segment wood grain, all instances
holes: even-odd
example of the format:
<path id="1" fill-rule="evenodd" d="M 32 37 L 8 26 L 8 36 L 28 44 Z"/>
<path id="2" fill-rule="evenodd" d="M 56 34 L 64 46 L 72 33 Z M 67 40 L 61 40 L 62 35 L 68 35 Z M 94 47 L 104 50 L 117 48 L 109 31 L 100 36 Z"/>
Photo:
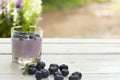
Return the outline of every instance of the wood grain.
<path id="1" fill-rule="evenodd" d="M 118 39 L 58 39 L 60 38 L 50 39 L 47 38 L 43 39 L 43 45 L 42 49 L 44 50 L 42 50 L 44 54 L 73 54 L 71 53 L 78 54 L 90 54 L 88 53 L 92 54 L 90 53 L 94 54 L 98 53 L 103 54 L 101 53 L 106 54 L 113 54 L 117 53 L 118 55 L 120 52 L 120 40 Z M 0 53 L 11 53 L 11 42 L 10 38 L 2 38 L 4 39 L 0 39 Z"/>
<path id="2" fill-rule="evenodd" d="M 42 61 L 45 61 L 47 65 L 46 68 L 48 68 L 49 64 L 54 63 L 60 64 L 59 65 L 64 63 L 68 65 L 69 65 L 70 74 L 71 73 L 75 71 L 79 71 L 83 73 L 83 77 L 82 80 L 120 80 L 120 62 L 119 64 L 120 60 L 120 55 L 42 55 Z M 35 80 L 34 76 L 23 76 L 20 69 L 23 67 L 17 64 L 12 63 L 11 56 L 12 55 L 0 55 L 0 60 L 1 58 L 0 62 L 1 66 L 0 67 L 0 76 L 1 80 L 16 80 L 17 77 L 17 80 Z M 53 80 L 53 79 L 52 75 L 51 77 L 48 77 L 50 78 L 45 80 Z M 68 78 L 64 79 L 67 80 L 67 79 Z"/>
<path id="3" fill-rule="evenodd" d="M 75 71 L 79 71 L 82 72 L 83 76 L 82 80 L 120 80 L 120 40 L 109 40 L 105 39 L 105 41 L 103 40 L 96 40 L 90 39 L 90 40 L 72 39 L 44 39 L 43 42 L 43 52 L 41 57 L 43 62 L 44 61 L 45 61 L 47 65 L 46 68 L 48 68 L 49 64 L 54 63 L 61 64 L 65 63 L 65 64 L 69 65 L 70 74 L 71 73 Z M 11 48 L 11 43 L 10 38 L 2 38 L 4 39 L 0 39 L 0 79 L 3 80 L 36 80 L 34 76 L 23 76 L 21 70 L 22 67 L 24 67 L 14 63 L 12 63 Z M 52 75 L 47 79 L 43 79 L 46 80 L 54 80 Z M 68 80 L 68 78 L 63 79 L 66 80 Z"/>

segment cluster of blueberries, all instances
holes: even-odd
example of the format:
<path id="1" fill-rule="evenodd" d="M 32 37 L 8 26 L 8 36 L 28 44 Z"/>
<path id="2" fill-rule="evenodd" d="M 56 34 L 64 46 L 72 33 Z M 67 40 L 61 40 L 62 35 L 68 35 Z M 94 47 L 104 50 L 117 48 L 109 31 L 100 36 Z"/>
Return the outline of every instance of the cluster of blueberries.
<path id="1" fill-rule="evenodd" d="M 32 39 L 37 40 L 35 39 L 40 38 L 40 35 L 39 34 L 29 33 L 17 32 L 16 31 L 13 35 L 13 38 L 19 38 L 21 40 L 28 39 Z"/>
<path id="2" fill-rule="evenodd" d="M 27 73 L 30 75 L 34 75 L 35 73 L 35 76 L 36 80 L 40 80 L 46 78 L 50 77 L 49 76 L 49 75 L 53 75 L 54 76 L 54 80 L 64 80 L 64 77 L 67 77 L 69 74 L 68 65 L 64 64 L 62 64 L 59 66 L 56 64 L 50 64 L 48 70 L 46 69 L 45 68 L 46 65 L 45 62 L 41 61 L 39 63 L 38 61 L 36 65 L 34 64 L 30 64 L 28 67 Z M 75 72 L 73 73 L 69 76 L 69 80 L 80 80 L 82 76 L 83 75 L 79 72 Z"/>

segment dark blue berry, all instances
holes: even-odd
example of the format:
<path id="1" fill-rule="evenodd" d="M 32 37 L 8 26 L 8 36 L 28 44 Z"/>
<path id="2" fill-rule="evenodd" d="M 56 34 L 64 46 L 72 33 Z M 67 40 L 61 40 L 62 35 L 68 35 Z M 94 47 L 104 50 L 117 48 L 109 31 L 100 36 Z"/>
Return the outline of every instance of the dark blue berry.
<path id="1" fill-rule="evenodd" d="M 36 68 L 39 70 L 44 69 L 45 65 L 46 65 L 45 62 L 41 61 L 39 62 L 37 62 L 37 64 Z"/>
<path id="2" fill-rule="evenodd" d="M 43 75 L 43 76 L 41 77 L 46 78 L 49 76 L 49 73 L 47 69 L 42 69 L 41 71 Z"/>
<path id="3" fill-rule="evenodd" d="M 21 40 L 27 39 L 28 38 L 26 33 L 19 32 L 15 32 L 13 35 L 14 38 L 19 38 Z"/>
<path id="4" fill-rule="evenodd" d="M 53 74 L 58 71 L 58 67 L 54 66 L 55 67 L 49 67 L 49 70 L 50 74 Z"/>
<path id="5" fill-rule="evenodd" d="M 35 74 L 35 76 L 36 80 L 40 80 L 44 77 L 42 77 L 43 75 L 41 71 L 37 71 Z"/>
<path id="6" fill-rule="evenodd" d="M 36 73 L 37 69 L 35 68 L 30 67 L 29 69 L 28 67 L 28 74 L 30 75 L 34 75 Z"/>
<path id="7" fill-rule="evenodd" d="M 69 78 L 69 80 L 80 80 L 78 75 L 70 75 Z"/>
<path id="8" fill-rule="evenodd" d="M 64 69 L 68 69 L 68 65 L 64 64 L 60 65 L 59 69 L 61 70 Z"/>
<path id="9" fill-rule="evenodd" d="M 19 39 L 22 40 L 27 39 L 27 36 L 25 35 L 19 35 Z"/>
<path id="10" fill-rule="evenodd" d="M 30 69 L 30 67 L 35 68 L 36 68 L 36 65 L 34 64 L 30 64 L 29 67 Z"/>
<path id="11" fill-rule="evenodd" d="M 16 33 L 14 33 L 13 36 L 15 38 L 19 38 L 20 34 Z"/>
<path id="12" fill-rule="evenodd" d="M 58 71 L 54 73 L 54 76 L 58 75 L 62 75 L 62 73 Z"/>
<path id="13" fill-rule="evenodd" d="M 35 34 L 36 37 L 39 38 L 40 38 L 40 35 L 39 34 Z"/>
<path id="14" fill-rule="evenodd" d="M 50 64 L 49 68 L 50 67 L 54 67 L 55 66 L 59 68 L 60 67 L 56 64 Z"/>
<path id="15" fill-rule="evenodd" d="M 30 39 L 34 39 L 35 41 L 36 37 L 35 34 L 30 34 L 29 37 Z"/>
<path id="16" fill-rule="evenodd" d="M 19 35 L 27 35 L 27 33 L 23 32 L 18 32 Z"/>
<path id="17" fill-rule="evenodd" d="M 74 75 L 78 75 L 80 80 L 82 76 L 82 73 L 78 72 L 74 72 L 74 73 L 71 74 Z"/>
<path id="18" fill-rule="evenodd" d="M 61 71 L 63 76 L 65 77 L 68 76 L 69 72 L 69 70 L 67 69 L 62 69 Z"/>
<path id="19" fill-rule="evenodd" d="M 54 78 L 54 80 L 64 80 L 64 77 L 61 75 L 56 75 Z"/>

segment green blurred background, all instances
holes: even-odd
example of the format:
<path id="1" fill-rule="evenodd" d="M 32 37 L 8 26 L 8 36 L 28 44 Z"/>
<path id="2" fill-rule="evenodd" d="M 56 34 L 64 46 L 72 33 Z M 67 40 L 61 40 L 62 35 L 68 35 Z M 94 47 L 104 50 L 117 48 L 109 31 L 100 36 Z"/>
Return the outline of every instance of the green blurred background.
<path id="1" fill-rule="evenodd" d="M 45 12 L 50 12 L 58 10 L 70 9 L 74 8 L 73 9 L 76 7 L 80 7 L 84 6 L 88 4 L 95 3 L 102 3 L 110 1 L 111 0 L 42 0 L 43 4 L 42 3 L 43 9 L 43 13 L 41 14 L 47 13 Z M 5 29 L 7 28 L 4 29 L 7 31 L 5 34 L 1 34 L 3 38 L 4 37 L 10 37 L 10 31 L 11 33 L 10 28 Z M 1 29 L 0 32 L 1 33 L 5 32 L 5 31 Z"/>
<path id="2" fill-rule="evenodd" d="M 44 32 L 44 37 L 47 38 L 103 38 L 120 38 L 120 4 L 120 0 L 43 0 L 43 7 L 42 20 L 40 21 L 38 26 L 40 26 L 43 28 Z"/>
<path id="3" fill-rule="evenodd" d="M 94 3 L 101 3 L 111 1 L 109 0 L 42 0 L 43 2 L 43 12 L 56 10 L 59 9 L 68 9 L 80 6 L 83 6 L 87 4 Z"/>

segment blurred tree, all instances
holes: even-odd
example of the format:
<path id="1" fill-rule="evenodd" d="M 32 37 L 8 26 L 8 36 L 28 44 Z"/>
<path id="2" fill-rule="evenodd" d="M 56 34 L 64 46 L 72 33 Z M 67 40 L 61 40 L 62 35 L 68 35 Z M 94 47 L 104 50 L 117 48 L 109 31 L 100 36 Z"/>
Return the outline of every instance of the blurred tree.
<path id="1" fill-rule="evenodd" d="M 93 2 L 98 2 L 98 3 L 110 1 L 111 0 L 42 0 L 43 2 L 43 11 L 46 12 L 44 11 L 49 11 L 59 9 L 72 8 L 73 7 L 80 6 Z"/>

